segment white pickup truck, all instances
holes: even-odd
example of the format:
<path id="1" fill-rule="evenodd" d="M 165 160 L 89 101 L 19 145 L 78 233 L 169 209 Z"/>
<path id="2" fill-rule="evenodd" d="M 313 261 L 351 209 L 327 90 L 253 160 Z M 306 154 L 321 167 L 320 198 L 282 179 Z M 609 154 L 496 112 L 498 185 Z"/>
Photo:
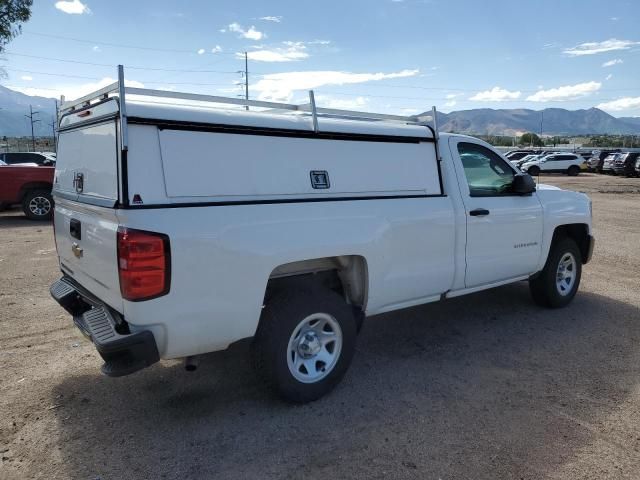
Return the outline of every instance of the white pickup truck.
<path id="1" fill-rule="evenodd" d="M 488 144 L 467 136 L 438 133 L 419 119 L 315 108 L 315 104 L 295 105 L 233 99 L 124 87 L 122 69 L 118 82 L 90 96 L 63 104 L 54 188 L 55 205 L 54 226 L 62 278 L 51 286 L 51 294 L 73 317 L 75 324 L 93 343 L 104 360 L 103 373 L 113 376 L 130 374 L 163 359 L 185 358 L 187 367 L 195 368 L 197 356 L 252 337 L 254 364 L 268 385 L 288 401 L 303 402 L 319 398 L 340 382 L 354 354 L 357 333 L 365 317 L 528 279 L 534 301 L 549 308 L 566 306 L 577 292 L 583 264 L 589 261 L 593 248 L 591 203 L 587 195 L 536 184 L 530 176 L 517 170 Z M 251 111 L 223 105 L 227 103 L 251 105 Z"/>

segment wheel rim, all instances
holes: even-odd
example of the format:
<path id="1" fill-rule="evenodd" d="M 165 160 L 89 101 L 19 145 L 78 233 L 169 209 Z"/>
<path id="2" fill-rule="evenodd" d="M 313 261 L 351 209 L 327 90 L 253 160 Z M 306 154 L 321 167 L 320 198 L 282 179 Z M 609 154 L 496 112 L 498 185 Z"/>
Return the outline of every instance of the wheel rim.
<path id="1" fill-rule="evenodd" d="M 558 293 L 562 296 L 566 296 L 571 292 L 576 280 L 577 268 L 577 264 L 574 256 L 570 253 L 565 253 L 561 258 L 558 265 L 556 277 L 556 286 Z"/>
<path id="2" fill-rule="evenodd" d="M 46 197 L 42 196 L 36 196 L 30 200 L 28 207 L 29 207 L 29 211 L 33 214 L 37 216 L 45 216 L 50 212 L 51 208 L 51 202 Z"/>
<path id="3" fill-rule="evenodd" d="M 287 351 L 287 362 L 289 370 L 295 379 L 303 383 L 315 383 L 325 378 L 333 370 L 340 356 L 342 344 L 342 332 L 339 324 L 333 316 L 325 313 L 315 313 L 302 320 L 294 330 L 289 341 Z"/>

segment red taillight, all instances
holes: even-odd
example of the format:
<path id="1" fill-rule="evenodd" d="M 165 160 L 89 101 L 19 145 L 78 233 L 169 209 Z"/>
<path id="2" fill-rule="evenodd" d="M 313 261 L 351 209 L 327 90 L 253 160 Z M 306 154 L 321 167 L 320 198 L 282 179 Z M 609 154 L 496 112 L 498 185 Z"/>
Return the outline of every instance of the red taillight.
<path id="1" fill-rule="evenodd" d="M 170 286 L 170 247 L 168 235 L 119 227 L 117 235 L 118 265 L 121 293 L 123 298 L 132 301 L 146 300 L 168 294 Z"/>

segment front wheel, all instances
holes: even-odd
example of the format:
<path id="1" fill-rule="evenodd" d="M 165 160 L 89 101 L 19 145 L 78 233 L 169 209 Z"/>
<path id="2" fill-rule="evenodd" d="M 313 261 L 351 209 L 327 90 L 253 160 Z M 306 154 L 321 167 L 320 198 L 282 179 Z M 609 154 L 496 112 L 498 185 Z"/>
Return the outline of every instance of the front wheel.
<path id="1" fill-rule="evenodd" d="M 24 213 L 30 220 L 48 220 L 52 218 L 54 202 L 50 192 L 46 190 L 34 190 L 26 193 L 22 203 Z"/>
<path id="2" fill-rule="evenodd" d="M 534 278 L 529 281 L 530 291 L 535 302 L 542 306 L 553 308 L 563 307 L 570 303 L 578 289 L 581 278 L 582 259 L 581 254 L 574 240 L 566 237 L 560 239 L 553 243 L 543 270 Z"/>
<path id="3" fill-rule="evenodd" d="M 293 291 L 285 290 L 275 294 L 263 308 L 259 326 L 253 341 L 253 357 L 255 369 L 269 387 L 286 400 L 298 403 L 306 403 L 317 399 L 328 393 L 339 383 L 349 366 L 354 355 L 357 332 L 357 319 L 353 308 L 347 304 L 343 297 L 330 290 L 317 287 L 308 287 Z"/>
<path id="4" fill-rule="evenodd" d="M 568 168 L 567 173 L 570 176 L 577 176 L 580 172 L 580 167 L 573 165 Z"/>

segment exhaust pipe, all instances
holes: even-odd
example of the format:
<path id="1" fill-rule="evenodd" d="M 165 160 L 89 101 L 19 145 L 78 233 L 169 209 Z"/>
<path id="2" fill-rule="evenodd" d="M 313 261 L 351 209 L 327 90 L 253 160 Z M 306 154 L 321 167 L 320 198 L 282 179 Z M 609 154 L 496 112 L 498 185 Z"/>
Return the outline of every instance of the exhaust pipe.
<path id="1" fill-rule="evenodd" d="M 200 357 L 201 356 L 198 355 L 194 356 L 189 356 L 185 358 L 184 362 L 185 370 L 189 372 L 193 372 L 196 371 L 199 365 L 200 361 Z"/>

